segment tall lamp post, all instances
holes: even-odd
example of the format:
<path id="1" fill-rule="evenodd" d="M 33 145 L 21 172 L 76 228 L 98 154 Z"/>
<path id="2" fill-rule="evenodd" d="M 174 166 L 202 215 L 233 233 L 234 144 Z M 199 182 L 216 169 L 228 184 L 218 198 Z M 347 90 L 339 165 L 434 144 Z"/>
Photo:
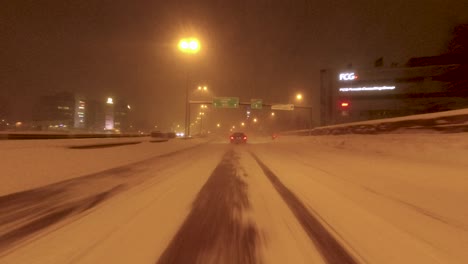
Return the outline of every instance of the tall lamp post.
<path id="1" fill-rule="evenodd" d="M 300 122 L 299 124 L 299 126 L 297 121 L 302 119 L 300 117 L 300 115 L 298 120 L 298 116 L 295 112 L 294 117 L 294 127 L 295 129 L 299 129 L 301 126 Z M 303 100 L 303 96 L 302 93 L 298 93 L 295 95 L 295 99 L 298 104 L 302 105 Z"/>
<path id="2" fill-rule="evenodd" d="M 308 107 L 310 107 L 308 117 L 308 121 L 309 135 L 311 135 L 312 125 L 312 114 L 313 116 L 312 107 L 312 102 L 310 102 L 310 106 Z M 303 95 L 301 93 L 297 93 L 299 94 L 296 94 L 296 101 L 301 102 L 302 102 L 303 98 Z"/>
<path id="3" fill-rule="evenodd" d="M 199 133 L 201 136 L 203 129 L 203 118 L 205 114 L 205 112 L 201 112 L 199 113 L 200 117 L 200 122 Z"/>
<path id="4" fill-rule="evenodd" d="M 184 38 L 179 41 L 178 46 L 179 50 L 183 53 L 190 55 L 192 55 L 196 54 L 200 51 L 201 47 L 199 40 L 196 38 Z M 185 103 L 185 137 L 188 137 L 190 134 L 190 114 L 189 93 L 189 85 L 190 87 L 189 78 L 189 70 L 187 65 L 186 82 Z"/>

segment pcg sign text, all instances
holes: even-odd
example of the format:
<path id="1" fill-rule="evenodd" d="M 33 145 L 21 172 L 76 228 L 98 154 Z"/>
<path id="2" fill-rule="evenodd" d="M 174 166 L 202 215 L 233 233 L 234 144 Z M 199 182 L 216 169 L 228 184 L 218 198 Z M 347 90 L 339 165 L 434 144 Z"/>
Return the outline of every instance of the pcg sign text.
<path id="1" fill-rule="evenodd" d="M 342 81 L 349 81 L 357 79 L 357 75 L 354 74 L 356 73 L 342 73 L 340 74 L 339 75 L 339 80 Z"/>

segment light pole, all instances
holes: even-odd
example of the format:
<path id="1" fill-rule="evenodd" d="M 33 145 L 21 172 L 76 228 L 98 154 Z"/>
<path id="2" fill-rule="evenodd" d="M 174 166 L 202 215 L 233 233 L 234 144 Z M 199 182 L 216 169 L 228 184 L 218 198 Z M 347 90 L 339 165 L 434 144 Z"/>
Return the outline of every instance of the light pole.
<path id="1" fill-rule="evenodd" d="M 312 113 L 313 115 L 312 108 L 312 100 L 310 100 L 310 106 L 305 108 L 309 108 L 309 112 L 310 111 L 308 115 L 309 119 L 308 117 L 309 136 L 311 134 L 312 126 Z M 297 93 L 299 94 L 296 94 L 296 99 L 298 102 L 302 102 L 303 98 L 303 95 L 301 93 Z"/>
<path id="2" fill-rule="evenodd" d="M 202 135 L 203 131 L 203 116 L 202 114 L 200 121 L 200 128 L 199 132 L 200 136 Z"/>
<path id="3" fill-rule="evenodd" d="M 179 41 L 178 46 L 179 50 L 183 53 L 188 54 L 195 54 L 199 52 L 201 47 L 199 40 L 196 38 L 184 38 Z M 189 88 L 190 84 L 189 77 L 189 73 L 188 64 L 187 67 L 186 79 L 185 104 L 185 137 L 189 137 L 190 133 L 190 113 L 189 92 Z"/>
<path id="4" fill-rule="evenodd" d="M 203 129 L 202 131 L 203 127 L 203 118 L 205 114 L 204 112 L 201 112 L 199 113 L 200 117 L 200 125 L 199 132 L 200 136 L 201 136 Z"/>

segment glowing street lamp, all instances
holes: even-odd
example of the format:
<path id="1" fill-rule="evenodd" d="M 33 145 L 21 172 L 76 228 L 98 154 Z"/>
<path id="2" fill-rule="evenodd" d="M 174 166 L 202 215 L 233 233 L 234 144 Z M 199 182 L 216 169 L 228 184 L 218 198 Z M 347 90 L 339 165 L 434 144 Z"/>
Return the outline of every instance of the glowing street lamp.
<path id="1" fill-rule="evenodd" d="M 298 101 L 302 101 L 303 97 L 304 96 L 300 93 L 299 92 L 296 96 L 296 98 Z"/>
<path id="2" fill-rule="evenodd" d="M 179 41 L 178 47 L 181 52 L 186 53 L 195 54 L 199 52 L 201 48 L 201 46 L 199 40 L 196 38 L 184 38 Z"/>
<path id="3" fill-rule="evenodd" d="M 182 53 L 191 54 L 195 54 L 199 52 L 201 48 L 201 46 L 200 41 L 196 38 L 190 37 L 192 38 L 186 38 L 180 39 L 179 43 L 178 44 L 178 48 Z M 189 92 L 189 83 L 187 80 L 186 91 L 185 96 L 186 94 L 185 102 L 186 100 L 185 107 L 185 136 L 190 136 L 190 125 L 189 127 L 190 119 L 190 113 Z M 188 81 L 189 77 L 189 73 L 187 70 L 187 79 Z"/>
<path id="4" fill-rule="evenodd" d="M 220 128 L 221 126 L 220 122 L 219 124 L 218 122 L 217 127 Z"/>
<path id="5" fill-rule="evenodd" d="M 241 126 L 244 127 L 245 125 L 244 121 L 243 123 L 242 121 Z"/>
<path id="6" fill-rule="evenodd" d="M 204 92 L 208 91 L 208 87 L 206 86 L 199 86 L 196 88 L 200 91 L 204 91 Z"/>
<path id="7" fill-rule="evenodd" d="M 254 123 L 257 123 L 258 121 L 257 117 L 256 119 L 255 117 L 253 120 Z"/>
<path id="8" fill-rule="evenodd" d="M 275 116 L 275 112 L 271 112 L 271 116 Z"/>

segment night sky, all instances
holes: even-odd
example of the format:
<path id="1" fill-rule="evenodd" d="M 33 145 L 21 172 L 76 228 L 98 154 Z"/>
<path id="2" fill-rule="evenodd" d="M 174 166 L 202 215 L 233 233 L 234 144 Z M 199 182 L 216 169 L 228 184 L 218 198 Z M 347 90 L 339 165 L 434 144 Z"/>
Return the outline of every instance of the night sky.
<path id="1" fill-rule="evenodd" d="M 57 91 L 71 91 L 96 99 L 112 96 L 126 101 L 132 105 L 138 124 L 158 124 L 163 127 L 183 120 L 186 76 L 188 71 L 194 91 L 198 84 L 207 84 L 214 96 L 237 96 L 247 102 L 251 98 L 261 98 L 268 102 L 287 103 L 295 92 L 302 91 L 317 104 L 319 94 L 311 94 L 319 89 L 319 69 L 343 67 L 350 63 L 357 68 L 372 67 L 374 60 L 382 56 L 386 65 L 395 62 L 402 64 L 412 57 L 437 55 L 445 51 L 452 29 L 457 23 L 468 23 L 468 0 L 362 0 L 310 1 L 238 0 L 163 1 L 75 0 L 5 0 L 0 5 L 0 95 L 8 100 L 14 119 L 27 119 L 31 117 L 32 105 L 38 96 Z M 202 42 L 202 53 L 190 57 L 180 54 L 176 48 L 179 37 L 196 35 Z M 193 99 L 202 97 L 193 92 Z"/>

